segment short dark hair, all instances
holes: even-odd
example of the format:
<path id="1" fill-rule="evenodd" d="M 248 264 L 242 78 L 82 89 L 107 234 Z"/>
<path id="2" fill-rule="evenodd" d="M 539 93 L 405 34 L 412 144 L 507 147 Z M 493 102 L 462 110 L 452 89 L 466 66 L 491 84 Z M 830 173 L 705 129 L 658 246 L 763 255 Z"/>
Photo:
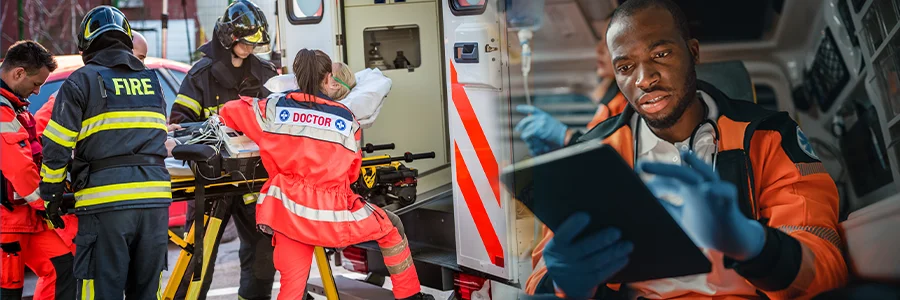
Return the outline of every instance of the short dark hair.
<path id="1" fill-rule="evenodd" d="M 7 71 L 19 67 L 23 67 L 28 75 L 35 75 L 41 68 L 46 67 L 52 73 L 57 67 L 57 62 L 51 53 L 44 47 L 35 41 L 29 40 L 25 40 L 17 42 L 8 48 L 6 55 L 2 64 L 2 70 Z"/>
<path id="2" fill-rule="evenodd" d="M 613 23 L 617 22 L 620 18 L 628 17 L 646 9 L 655 7 L 664 9 L 670 13 L 676 26 L 680 32 L 685 41 L 691 39 L 691 35 L 686 16 L 678 5 L 670 0 L 628 0 L 614 10 L 609 22 L 611 28 Z"/>

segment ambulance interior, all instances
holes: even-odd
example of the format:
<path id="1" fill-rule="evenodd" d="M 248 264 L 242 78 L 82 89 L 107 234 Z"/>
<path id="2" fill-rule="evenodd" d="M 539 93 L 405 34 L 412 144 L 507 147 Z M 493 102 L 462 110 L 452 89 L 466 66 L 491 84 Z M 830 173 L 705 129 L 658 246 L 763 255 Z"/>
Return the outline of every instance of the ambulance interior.
<path id="1" fill-rule="evenodd" d="M 373 0 L 322 1 L 278 0 L 278 48 L 283 50 L 283 71 L 288 72 L 295 52 L 301 48 L 321 48 L 338 61 L 344 61 L 354 70 L 379 67 L 394 83 L 375 125 L 363 131 L 364 143 L 395 143 L 398 149 L 384 152 L 396 157 L 404 152 L 435 151 L 436 158 L 407 164 L 419 170 L 418 201 L 438 200 L 397 210 L 403 220 L 422 284 L 444 290 L 458 288 L 465 279 L 452 274 L 465 272 L 521 288 L 531 269 L 530 251 L 541 237 L 532 215 L 519 209 L 507 194 L 494 202 L 513 205 L 486 209 L 507 255 L 506 266 L 486 256 L 471 216 L 457 188 L 460 158 L 471 168 L 477 147 L 460 137 L 460 115 L 453 84 L 479 77 L 464 88 L 475 111 L 487 108 L 496 114 L 476 114 L 491 148 L 499 149 L 496 159 L 502 167 L 529 157 L 527 146 L 512 129 L 524 116 L 511 109 L 526 102 L 526 79 L 529 101 L 572 128 L 585 128 L 597 109 L 590 96 L 597 83 L 595 46 L 603 33 L 602 24 L 621 0 Z M 848 261 L 853 275 L 869 281 L 900 281 L 900 236 L 892 232 L 900 223 L 900 145 L 900 26 L 900 2 L 893 0 L 815 0 L 692 1 L 676 0 L 685 12 L 701 50 L 698 78 L 712 83 L 732 98 L 751 100 L 770 109 L 786 111 L 799 123 L 840 190 L 840 216 Z M 532 26 L 530 73 L 523 77 L 522 62 L 527 59 L 518 38 L 519 29 L 504 20 L 505 11 L 514 2 L 542 10 L 539 25 Z M 344 251 L 344 262 L 365 270 L 387 275 L 375 244 Z M 491 190 L 483 174 L 470 174 L 479 190 Z M 471 16 L 461 13 L 470 8 L 477 12 Z M 477 69 L 487 75 L 477 77 Z"/>
<path id="2" fill-rule="evenodd" d="M 900 2 L 889 0 L 844 0 L 676 1 L 686 13 L 693 36 L 699 40 L 701 52 L 697 78 L 711 83 L 733 98 L 751 100 L 769 109 L 787 111 L 801 127 L 838 187 L 840 194 L 840 219 L 847 248 L 845 252 L 852 273 L 863 278 L 897 282 L 900 278 L 900 239 L 893 229 L 900 224 L 900 194 L 898 188 L 900 173 L 900 104 L 900 24 Z M 531 102 L 571 127 L 583 129 L 592 118 L 597 106 L 590 100 L 592 89 L 597 84 L 595 46 L 602 32 L 601 25 L 617 4 L 618 0 L 546 0 L 543 26 L 535 32 L 531 44 L 533 55 L 530 76 Z M 523 78 L 516 65 L 510 65 L 511 105 L 526 103 Z M 517 160 L 528 155 L 527 146 L 516 136 L 514 149 Z M 511 48 L 518 48 L 517 35 L 509 34 Z M 513 114 L 512 125 L 526 116 Z"/>

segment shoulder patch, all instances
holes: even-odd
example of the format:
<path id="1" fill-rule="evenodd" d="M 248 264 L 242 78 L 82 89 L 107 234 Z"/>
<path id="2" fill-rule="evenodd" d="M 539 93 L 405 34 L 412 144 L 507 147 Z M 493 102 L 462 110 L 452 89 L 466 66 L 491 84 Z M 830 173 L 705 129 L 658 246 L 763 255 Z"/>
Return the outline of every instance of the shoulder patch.
<path id="1" fill-rule="evenodd" d="M 819 160 L 819 157 L 816 155 L 814 150 L 807 137 L 800 128 L 798 125 L 796 128 L 796 137 L 797 143 L 801 150 L 806 154 L 815 160 Z"/>

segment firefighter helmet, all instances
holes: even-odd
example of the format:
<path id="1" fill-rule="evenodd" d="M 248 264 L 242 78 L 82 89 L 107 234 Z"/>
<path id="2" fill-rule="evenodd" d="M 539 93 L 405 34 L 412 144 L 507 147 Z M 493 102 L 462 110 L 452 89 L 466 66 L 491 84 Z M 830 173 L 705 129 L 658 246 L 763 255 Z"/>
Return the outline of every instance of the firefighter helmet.
<path id="1" fill-rule="evenodd" d="M 217 30 L 217 38 L 222 45 L 227 49 L 231 49 L 235 43 L 239 42 L 255 46 L 254 52 L 259 53 L 269 52 L 270 46 L 270 39 L 268 33 L 268 26 L 266 18 L 261 9 L 255 4 L 248 0 L 237 0 L 226 8 L 224 16 L 219 19 L 216 24 Z"/>
<path id="2" fill-rule="evenodd" d="M 114 7 L 103 5 L 95 8 L 87 13 L 81 23 L 81 33 L 78 39 L 78 47 L 80 51 L 86 51 L 89 47 L 92 41 L 102 34 L 112 30 L 124 33 L 127 37 L 127 42 L 130 46 L 132 36 L 131 32 L 131 28 L 126 17 L 121 11 Z"/>

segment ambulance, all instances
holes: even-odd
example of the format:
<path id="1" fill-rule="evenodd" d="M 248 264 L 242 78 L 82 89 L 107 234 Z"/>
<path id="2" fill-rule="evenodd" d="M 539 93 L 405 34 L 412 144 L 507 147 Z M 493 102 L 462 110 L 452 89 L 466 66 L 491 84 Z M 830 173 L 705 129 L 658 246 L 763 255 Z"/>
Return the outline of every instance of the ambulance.
<path id="1" fill-rule="evenodd" d="M 514 111 L 517 104 L 532 103 L 573 128 L 584 128 L 597 108 L 588 95 L 597 82 L 595 49 L 604 20 L 621 1 L 617 0 L 279 0 L 266 6 L 277 54 L 281 54 L 282 71 L 289 74 L 295 53 L 302 48 L 322 49 L 334 60 L 346 62 L 354 71 L 378 67 L 394 83 L 374 126 L 363 131 L 363 143 L 395 143 L 396 150 L 377 153 L 395 155 L 435 151 L 435 159 L 416 161 L 408 165 L 419 170 L 418 201 L 399 210 L 422 284 L 441 291 L 453 291 L 458 299 L 516 299 L 532 269 L 531 252 L 540 238 L 540 224 L 500 183 L 501 169 L 528 157 L 527 148 L 512 128 L 525 116 Z M 754 101 L 771 109 L 786 111 L 801 125 L 814 152 L 823 162 L 840 190 L 842 233 L 850 274 L 863 281 L 897 281 L 900 277 L 900 234 L 887 234 L 900 226 L 900 145 L 900 2 L 893 0 L 756 0 L 752 1 L 677 1 L 685 12 L 701 50 L 698 78 L 711 81 L 729 96 Z M 342 267 L 358 272 L 387 275 L 377 245 L 369 243 L 342 250 Z M 351 297 L 341 285 L 356 284 L 339 278 L 338 289 L 342 297 Z M 375 275 L 367 282 L 381 284 Z"/>

